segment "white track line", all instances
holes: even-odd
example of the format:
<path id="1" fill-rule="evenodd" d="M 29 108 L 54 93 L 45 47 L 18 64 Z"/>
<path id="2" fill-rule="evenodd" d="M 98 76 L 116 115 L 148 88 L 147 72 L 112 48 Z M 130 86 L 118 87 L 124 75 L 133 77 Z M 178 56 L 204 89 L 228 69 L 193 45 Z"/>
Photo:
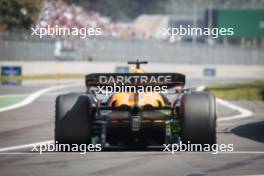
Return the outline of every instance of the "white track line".
<path id="1" fill-rule="evenodd" d="M 22 101 L 18 103 L 2 108 L 0 108 L 0 112 L 8 111 L 11 110 L 25 106 L 31 103 L 38 98 L 44 94 L 49 92 L 65 88 L 80 86 L 82 84 L 68 84 L 66 85 L 54 86 L 42 89 L 35 92 L 31 94 L 26 98 Z M 35 145 L 41 144 L 45 144 L 53 142 L 53 140 L 48 140 L 50 141 L 44 141 L 35 143 L 19 145 L 15 146 L 8 147 L 2 148 L 0 148 L 0 152 L 4 152 L 16 150 L 21 149 L 29 148 L 34 146 Z"/>
<path id="2" fill-rule="evenodd" d="M 232 116 L 224 117 L 220 117 L 222 118 L 217 119 L 218 122 L 227 121 L 238 119 L 246 118 L 251 116 L 253 115 L 253 111 L 252 113 L 251 111 L 244 108 L 238 106 L 226 101 L 219 98 L 216 98 L 216 102 L 224 106 L 234 110 L 238 111 L 240 114 Z M 197 86 L 196 91 L 203 91 L 205 89 L 205 85 L 203 85 L 198 87 Z"/>
<path id="3" fill-rule="evenodd" d="M 34 146 L 48 144 L 48 143 L 52 143 L 55 141 L 51 140 L 48 140 L 50 141 L 45 141 L 33 143 L 20 145 L 8 147 L 2 148 L 0 148 L 0 152 L 4 152 L 17 150 L 22 149 L 29 148 L 33 148 Z"/>
<path id="4" fill-rule="evenodd" d="M 31 103 L 38 98 L 44 94 L 48 92 L 54 91 L 60 89 L 71 87 L 75 87 L 81 85 L 79 84 L 70 84 L 66 85 L 54 86 L 50 87 L 41 89 L 31 94 L 23 100 L 22 101 L 12 105 L 6 107 L 0 108 L 0 112 L 2 112 L 11 110 L 25 106 Z"/>
<path id="5" fill-rule="evenodd" d="M 253 111 L 252 113 L 251 111 L 246 109 L 230 103 L 221 99 L 217 98 L 216 97 L 216 102 L 231 109 L 235 110 L 240 112 L 240 114 L 232 116 L 224 117 L 223 117 L 217 120 L 220 122 L 224 121 L 228 121 L 238 119 L 247 118 L 253 115 Z"/>
<path id="6" fill-rule="evenodd" d="M 202 86 L 198 86 L 196 89 L 196 91 L 203 91 L 205 89 L 205 85 L 200 85 Z"/>

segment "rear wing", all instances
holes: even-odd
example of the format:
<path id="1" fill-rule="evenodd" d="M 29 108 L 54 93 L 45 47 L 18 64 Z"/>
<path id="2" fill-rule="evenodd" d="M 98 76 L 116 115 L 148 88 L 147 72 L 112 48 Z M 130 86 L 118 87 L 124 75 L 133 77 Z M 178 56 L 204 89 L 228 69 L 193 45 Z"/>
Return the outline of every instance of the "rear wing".
<path id="1" fill-rule="evenodd" d="M 120 86 L 124 85 L 129 86 L 167 86 L 167 88 L 171 88 L 179 86 L 184 87 L 185 83 L 185 75 L 178 73 L 102 73 L 104 74 L 98 73 L 94 73 L 96 74 L 92 74 L 86 75 L 85 80 L 86 87 L 89 89 L 89 88 L 99 86 L 112 86 L 116 85 Z"/>

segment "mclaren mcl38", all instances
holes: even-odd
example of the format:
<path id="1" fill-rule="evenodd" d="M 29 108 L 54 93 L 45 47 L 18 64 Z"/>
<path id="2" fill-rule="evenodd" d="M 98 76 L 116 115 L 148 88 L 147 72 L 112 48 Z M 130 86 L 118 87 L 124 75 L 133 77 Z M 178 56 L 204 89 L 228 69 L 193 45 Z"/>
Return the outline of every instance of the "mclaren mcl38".
<path id="1" fill-rule="evenodd" d="M 185 88 L 185 75 L 178 73 L 146 73 L 140 66 L 148 62 L 143 61 L 127 62 L 136 65 L 130 73 L 98 73 L 90 74 L 85 77 L 86 92 L 75 92 L 59 95 L 56 99 L 55 126 L 55 142 L 65 144 L 101 144 L 103 148 L 119 147 L 146 148 L 150 146 L 160 146 L 164 144 L 176 143 L 180 141 L 184 143 L 207 144 L 212 145 L 216 143 L 216 112 L 215 97 L 209 92 L 199 92 L 190 90 Z"/>

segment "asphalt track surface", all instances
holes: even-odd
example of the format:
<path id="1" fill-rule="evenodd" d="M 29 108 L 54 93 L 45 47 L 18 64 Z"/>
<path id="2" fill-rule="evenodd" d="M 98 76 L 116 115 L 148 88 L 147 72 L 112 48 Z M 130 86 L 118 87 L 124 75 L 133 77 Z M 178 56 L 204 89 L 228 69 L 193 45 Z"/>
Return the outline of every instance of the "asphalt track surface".
<path id="1" fill-rule="evenodd" d="M 213 154 L 209 153 L 177 153 L 173 154 L 165 152 L 92 152 L 82 155 L 75 153 L 49 153 L 41 154 L 29 152 L 30 148 L 8 151 L 0 153 L 0 175 L 18 175 L 22 176 L 49 175 L 116 175 L 124 176 L 141 175 L 147 176 L 164 175 L 253 175 L 264 174 L 264 113 L 261 109 L 256 111 L 252 117 L 234 120 L 218 122 L 217 133 L 217 143 L 234 144 L 234 152 L 228 153 Z M 29 105 L 13 110 L 0 113 L 0 149 L 7 147 L 44 141 L 53 140 L 54 132 L 54 102 L 56 95 L 64 92 L 75 91 L 82 91 L 85 87 L 77 87 L 66 89 L 50 92 L 42 96 Z M 47 84 L 43 85 L 31 85 L 10 87 L 0 86 L 0 94 L 27 94 L 47 86 Z M 239 113 L 225 107 L 218 105 L 217 113 L 219 118 L 234 115 Z M 209 80 L 190 80 L 188 87 L 193 87 L 213 82 Z"/>

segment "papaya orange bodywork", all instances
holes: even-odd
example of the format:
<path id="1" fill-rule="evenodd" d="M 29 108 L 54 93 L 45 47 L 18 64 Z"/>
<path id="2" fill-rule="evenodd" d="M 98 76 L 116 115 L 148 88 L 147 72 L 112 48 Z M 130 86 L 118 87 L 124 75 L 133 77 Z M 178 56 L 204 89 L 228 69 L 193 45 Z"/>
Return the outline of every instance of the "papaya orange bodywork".
<path id="1" fill-rule="evenodd" d="M 129 106 L 133 106 L 137 104 L 137 106 L 143 107 L 144 106 L 149 105 L 153 107 L 160 107 L 165 106 L 165 102 L 163 97 L 160 94 L 151 92 L 141 93 L 127 93 L 121 92 L 123 93 L 118 93 L 113 95 L 108 104 L 111 107 L 119 107 L 123 105 Z M 135 73 L 144 73 L 144 70 L 139 68 L 140 69 L 133 69 L 132 72 Z"/>
<path id="2" fill-rule="evenodd" d="M 135 93 L 122 93 L 114 94 L 110 100 L 108 105 L 112 107 L 119 107 L 123 105 L 129 106 L 133 106 L 136 104 L 141 107 L 144 106 L 149 105 L 155 107 L 160 107 L 165 106 L 165 102 L 163 97 L 160 94 L 156 93 L 149 92 L 147 93 L 139 93 L 138 95 Z M 134 96 L 138 96 L 138 102 L 136 103 L 135 99 L 136 97 Z"/>

